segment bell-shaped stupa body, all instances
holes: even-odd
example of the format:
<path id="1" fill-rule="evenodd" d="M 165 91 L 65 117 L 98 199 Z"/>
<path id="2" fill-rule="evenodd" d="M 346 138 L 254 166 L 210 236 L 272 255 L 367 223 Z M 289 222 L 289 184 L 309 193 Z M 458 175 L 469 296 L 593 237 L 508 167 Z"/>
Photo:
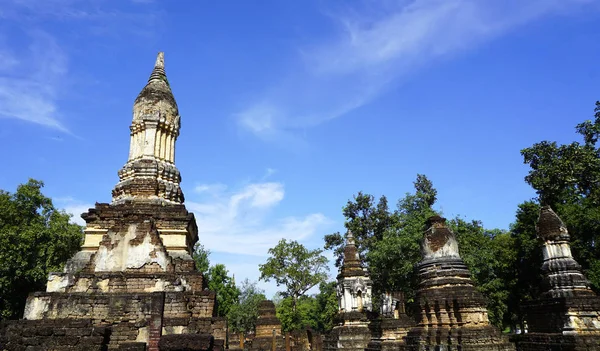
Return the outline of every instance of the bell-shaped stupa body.
<path id="1" fill-rule="evenodd" d="M 36 329 L 40 325 L 60 328 L 64 325 L 88 325 L 92 334 L 72 334 L 66 342 L 76 342 L 74 335 L 93 335 L 95 328 L 103 327 L 107 334 L 99 341 L 104 349 L 140 349 L 128 344 L 137 342 L 136 346 L 149 351 L 158 351 L 159 339 L 182 347 L 204 345 L 222 347 L 225 339 L 226 323 L 225 318 L 215 317 L 215 293 L 204 289 L 203 275 L 196 270 L 192 254 L 194 245 L 198 240 L 198 230 L 193 213 L 187 212 L 179 184 L 181 178 L 174 162 L 175 142 L 179 134 L 180 116 L 164 70 L 164 56 L 160 52 L 148 82 L 135 101 L 128 162 L 119 173 L 120 181 L 114 189 L 112 203 L 98 203 L 81 217 L 86 221 L 85 240 L 80 251 L 67 262 L 64 272 L 49 274 L 46 291 L 29 295 L 23 317 Z M 62 341 L 43 339 L 61 349 Z M 183 337 L 170 334 L 188 334 Z"/>
<path id="2" fill-rule="evenodd" d="M 587 278 L 583 275 L 581 267 L 575 260 L 572 255 L 569 242 L 570 236 L 566 226 L 557 214 L 552 210 L 550 206 L 543 206 L 540 211 L 538 222 L 536 228 L 538 236 L 543 242 L 542 246 L 542 250 L 544 261 L 542 266 L 543 284 L 542 288 L 543 296 L 550 297 L 574 296 L 579 295 L 594 295 Z"/>
<path id="3" fill-rule="evenodd" d="M 489 322 L 485 298 L 473 285 L 468 268 L 460 257 L 458 243 L 454 233 L 447 227 L 445 219 L 439 216 L 432 216 L 427 222 L 421 245 L 423 260 L 417 265 L 419 283 L 415 301 L 418 305 L 417 324 L 407 335 L 406 342 L 408 350 L 459 350 L 463 349 L 474 350 L 514 350 L 514 346 L 494 327 Z"/>
<path id="4" fill-rule="evenodd" d="M 590 285 L 583 273 L 581 267 L 575 260 L 572 255 L 569 242 L 570 238 L 566 225 L 550 206 L 542 206 L 536 227 L 538 237 L 542 243 L 543 263 L 541 269 L 542 278 L 541 297 L 522 306 L 526 316 L 528 332 L 517 336 L 516 340 L 520 350 L 527 351 L 542 350 L 567 350 L 571 351 L 600 350 L 600 298 L 591 290 Z"/>

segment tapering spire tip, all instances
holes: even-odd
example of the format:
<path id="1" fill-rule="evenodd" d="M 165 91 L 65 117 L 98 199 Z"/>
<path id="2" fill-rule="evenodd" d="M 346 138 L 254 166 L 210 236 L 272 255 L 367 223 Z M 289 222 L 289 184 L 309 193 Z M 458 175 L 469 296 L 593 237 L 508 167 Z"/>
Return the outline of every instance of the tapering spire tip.
<path id="1" fill-rule="evenodd" d="M 162 51 L 158 53 L 155 65 L 155 68 L 164 68 L 164 51 L 163 53 Z"/>

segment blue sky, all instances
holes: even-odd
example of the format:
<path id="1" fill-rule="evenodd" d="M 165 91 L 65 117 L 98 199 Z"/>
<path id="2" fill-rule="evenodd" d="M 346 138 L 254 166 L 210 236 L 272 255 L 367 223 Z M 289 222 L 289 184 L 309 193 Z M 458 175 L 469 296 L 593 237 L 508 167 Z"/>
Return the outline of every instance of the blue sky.
<path id="1" fill-rule="evenodd" d="M 411 188 L 417 173 L 426 173 L 438 190 L 438 206 L 448 218 L 458 215 L 483 221 L 485 226 L 507 229 L 513 220 L 517 204 L 535 195 L 523 180 L 528 171 L 518 151 L 542 140 L 569 142 L 577 138 L 574 125 L 592 117 L 600 68 L 600 0 L 490 0 L 274 1 L 44 0 L 0 0 L 0 140 L 4 147 L 0 189 L 12 191 L 30 177 L 45 181 L 45 192 L 61 207 L 78 215 L 96 202 L 108 202 L 119 170 L 127 160 L 132 103 L 149 76 L 157 51 L 165 51 L 166 70 L 182 116 L 182 131 L 177 143 L 176 163 L 182 174 L 187 207 L 196 213 L 202 243 L 212 251 L 211 262 L 225 264 L 238 280 L 258 278 L 258 264 L 266 261 L 266 251 L 282 238 L 298 240 L 311 248 L 323 247 L 322 235 L 343 229 L 342 206 L 359 190 L 388 197 L 392 205 Z M 270 296 L 277 290 L 274 285 L 260 283 Z"/>

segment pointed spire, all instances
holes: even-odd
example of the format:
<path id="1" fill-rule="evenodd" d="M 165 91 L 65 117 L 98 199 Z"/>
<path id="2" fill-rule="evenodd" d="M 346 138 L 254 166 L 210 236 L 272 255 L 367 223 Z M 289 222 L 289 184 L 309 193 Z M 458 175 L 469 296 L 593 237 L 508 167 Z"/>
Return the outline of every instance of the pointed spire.
<path id="1" fill-rule="evenodd" d="M 340 272 L 341 275 L 348 276 L 364 275 L 365 273 L 362 267 L 358 251 L 352 231 L 348 230 L 346 237 L 346 245 L 344 249 L 344 257 L 342 266 Z"/>
<path id="2" fill-rule="evenodd" d="M 168 81 L 166 75 L 164 63 L 164 52 L 159 52 L 157 56 L 157 57 L 154 68 L 148 80 L 148 83 L 155 81 L 165 82 L 169 86 Z"/>
<path id="3" fill-rule="evenodd" d="M 147 83 L 136 99 L 134 105 L 134 120 L 151 111 L 159 112 L 161 116 L 167 116 L 168 122 L 172 123 L 179 129 L 179 114 L 177 105 L 168 81 L 165 69 L 164 56 L 164 52 L 159 52 L 156 59 L 154 67 L 150 75 Z"/>

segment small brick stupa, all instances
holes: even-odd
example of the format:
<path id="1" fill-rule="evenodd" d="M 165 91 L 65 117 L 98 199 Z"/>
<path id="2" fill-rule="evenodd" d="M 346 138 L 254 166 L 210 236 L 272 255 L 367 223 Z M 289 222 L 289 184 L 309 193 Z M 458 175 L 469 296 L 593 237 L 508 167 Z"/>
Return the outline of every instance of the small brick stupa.
<path id="1" fill-rule="evenodd" d="M 528 325 L 528 332 L 515 338 L 519 345 L 519 349 L 524 351 L 545 350 L 577 351 L 582 350 L 600 350 L 600 299 L 590 288 L 589 282 L 583 274 L 580 266 L 574 259 L 571 253 L 569 241 L 570 236 L 565 225 L 556 213 L 548 205 L 541 208 L 537 226 L 538 236 L 543 243 L 542 249 L 544 261 L 541 270 L 543 277 L 542 295 L 536 300 L 524 306 Z"/>
<path id="2" fill-rule="evenodd" d="M 34 336 L 40 349 L 64 349 L 72 347 L 89 351 L 120 348 L 155 351 L 166 350 L 186 348 L 192 350 L 221 348 L 225 339 L 226 319 L 215 317 L 215 293 L 204 289 L 202 274 L 197 271 L 191 255 L 198 238 L 196 221 L 193 214 L 187 211 L 180 186 L 181 176 L 175 164 L 175 144 L 180 128 L 180 114 L 165 73 L 163 52 L 159 54 L 147 84 L 135 100 L 128 162 L 118 173 L 120 180 L 112 193 L 112 203 L 99 203 L 81 216 L 86 220 L 85 240 L 81 250 L 67 264 L 64 272 L 49 274 L 46 292 L 37 292 L 28 297 L 23 320 L 8 327 L 6 332 L 8 343 L 4 348 L 19 350 Z M 63 326 L 76 330 L 66 335 Z M 188 334 L 174 340 L 174 334 Z"/>
<path id="3" fill-rule="evenodd" d="M 327 336 L 324 341 L 324 350 L 329 351 L 336 350 L 340 348 L 351 351 L 363 351 L 367 346 L 371 338 L 371 333 L 368 326 L 369 322 L 367 313 L 372 310 L 372 282 L 366 269 L 362 267 L 357 248 L 354 239 L 353 234 L 349 231 L 347 235 L 347 240 L 344 252 L 344 260 L 337 278 L 337 290 L 339 305 L 339 311 L 334 321 L 337 324 Z"/>
<path id="4" fill-rule="evenodd" d="M 259 303 L 258 311 L 259 316 L 256 323 L 255 336 L 251 343 L 250 350 L 261 351 L 281 351 L 285 350 L 285 343 L 282 335 L 281 324 L 276 315 L 276 309 L 274 303 L 270 300 L 265 300 Z"/>
<path id="5" fill-rule="evenodd" d="M 408 333 L 406 350 L 483 350 L 514 350 L 514 345 L 489 323 L 485 299 L 474 286 L 468 269 L 459 255 L 458 244 L 453 232 L 446 226 L 444 217 L 432 216 L 427 222 L 421 246 L 423 259 L 418 266 L 419 283 L 416 298 L 418 306 L 417 326 Z"/>

